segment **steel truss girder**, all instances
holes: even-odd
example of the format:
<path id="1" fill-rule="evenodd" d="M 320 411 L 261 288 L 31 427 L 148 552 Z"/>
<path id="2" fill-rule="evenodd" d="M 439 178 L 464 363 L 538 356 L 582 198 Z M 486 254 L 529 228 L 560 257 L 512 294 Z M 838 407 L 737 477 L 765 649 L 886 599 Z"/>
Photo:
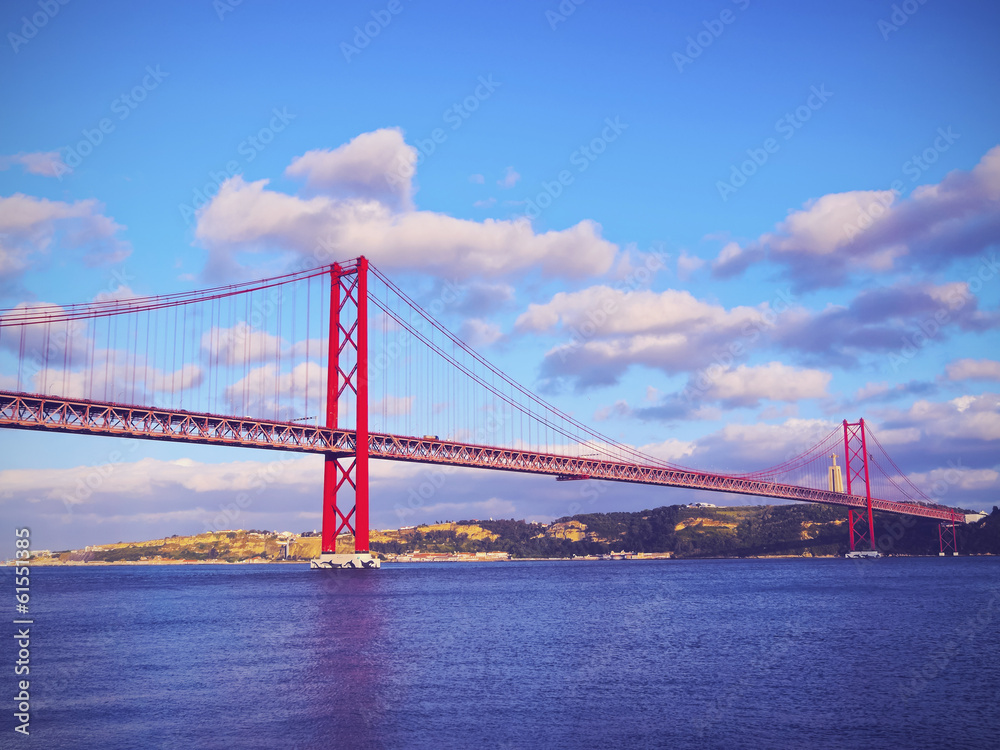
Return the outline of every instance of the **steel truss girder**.
<path id="1" fill-rule="evenodd" d="M 163 410 L 79 400 L 0 392 L 0 427 L 259 448 L 321 454 L 338 457 L 357 456 L 356 431 L 191 412 Z M 632 464 L 420 438 L 373 433 L 368 436 L 369 455 L 373 458 L 430 464 L 442 464 L 547 475 L 583 477 L 602 480 L 714 491 L 843 506 L 867 510 L 866 497 L 777 483 L 664 467 Z M 958 511 L 872 498 L 874 510 L 962 523 L 964 519 Z"/>

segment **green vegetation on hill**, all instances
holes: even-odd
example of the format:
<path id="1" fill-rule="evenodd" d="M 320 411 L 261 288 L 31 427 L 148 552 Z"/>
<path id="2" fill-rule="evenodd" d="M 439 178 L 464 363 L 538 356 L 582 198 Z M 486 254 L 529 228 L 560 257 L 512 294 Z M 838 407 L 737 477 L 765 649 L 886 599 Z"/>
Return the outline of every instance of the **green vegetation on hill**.
<path id="1" fill-rule="evenodd" d="M 636 512 L 589 513 L 560 518 L 548 525 L 514 520 L 462 521 L 371 532 L 371 551 L 386 554 L 504 552 L 515 558 L 588 556 L 620 551 L 670 554 L 678 558 L 839 555 L 846 552 L 849 544 L 846 509 L 812 504 L 731 507 L 669 506 Z M 312 533 L 294 534 L 239 530 L 211 532 L 187 537 L 176 536 L 142 542 L 121 542 L 56 553 L 38 563 L 97 562 L 163 562 L 183 560 L 238 562 L 248 560 L 309 559 L 320 554 L 319 537 Z M 935 555 L 939 550 L 937 521 L 875 512 L 875 532 L 878 549 L 887 554 Z M 1000 554 L 1000 509 L 994 507 L 992 514 L 975 523 L 958 526 L 958 547 L 961 554 Z M 352 537 L 338 537 L 338 552 L 353 549 Z"/>
<path id="2" fill-rule="evenodd" d="M 638 552 L 670 552 L 676 557 L 740 557 L 786 555 L 842 555 L 850 548 L 846 509 L 813 504 L 769 506 L 707 507 L 670 506 L 636 512 L 589 513 L 560 518 L 548 526 L 513 520 L 463 521 L 373 533 L 372 551 L 387 553 L 509 552 L 512 557 L 564 557 L 593 555 L 622 550 Z M 934 555 L 939 551 L 938 526 L 934 520 L 875 513 L 875 532 L 878 549 L 887 554 Z M 1000 554 L 1000 511 L 994 510 L 993 514 L 977 523 L 959 527 L 958 542 L 962 554 Z"/>

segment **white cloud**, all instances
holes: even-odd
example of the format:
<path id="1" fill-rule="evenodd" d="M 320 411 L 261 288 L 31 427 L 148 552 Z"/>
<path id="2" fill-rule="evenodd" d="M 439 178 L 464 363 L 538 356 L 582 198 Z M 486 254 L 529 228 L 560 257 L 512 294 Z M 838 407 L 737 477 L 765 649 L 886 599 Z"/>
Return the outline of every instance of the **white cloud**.
<path id="1" fill-rule="evenodd" d="M 459 333 L 459 337 L 474 348 L 485 347 L 494 343 L 502 337 L 502 331 L 499 325 L 479 318 L 472 318 L 464 321 Z"/>
<path id="2" fill-rule="evenodd" d="M 511 188 L 517 184 L 521 177 L 521 176 L 512 166 L 508 166 L 506 169 L 503 177 L 496 182 L 501 187 L 506 189 Z"/>
<path id="3" fill-rule="evenodd" d="M 688 281 L 697 270 L 704 266 L 705 262 L 702 258 L 695 256 L 689 255 L 686 251 L 682 251 L 677 261 L 677 273 L 679 278 L 684 281 Z"/>
<path id="4" fill-rule="evenodd" d="M 415 170 L 418 154 L 415 148 L 406 144 L 402 132 L 397 128 L 385 128 L 359 135 L 349 142 L 334 149 L 316 149 L 296 157 L 285 171 L 286 176 L 305 178 L 307 190 L 341 196 L 353 196 L 377 200 L 408 209 L 412 204 L 412 176 Z"/>
<path id="5" fill-rule="evenodd" d="M 118 238 L 118 233 L 125 228 L 101 213 L 101 204 L 92 199 L 69 203 L 37 198 L 18 193 L 8 197 L 0 197 L 0 276 L 10 276 L 26 271 L 39 256 L 49 256 L 63 248 L 84 250 L 83 259 L 87 265 L 100 265 L 122 261 L 131 251 L 129 245 Z"/>
<path id="6" fill-rule="evenodd" d="M 254 328 L 242 321 L 229 328 L 214 327 L 202 334 L 201 343 L 202 356 L 213 364 L 228 365 L 257 362 L 273 359 L 285 348 L 285 343 L 281 338 L 262 330 Z"/>
<path id="7" fill-rule="evenodd" d="M 49 177 L 58 177 L 72 171 L 63 161 L 59 151 L 52 151 L 48 152 L 33 152 L 27 153 L 23 152 L 9 156 L 0 156 L 0 171 L 5 170 L 16 164 L 20 164 L 26 173 Z"/>
<path id="8" fill-rule="evenodd" d="M 456 277 L 509 275 L 535 269 L 552 277 L 579 278 L 603 274 L 613 266 L 619 248 L 601 237 L 600 225 L 585 220 L 565 230 L 535 233 L 528 219 L 469 221 L 430 211 L 413 210 L 409 204 L 416 152 L 395 128 L 361 135 L 338 149 L 312 151 L 294 160 L 286 174 L 306 179 L 307 196 L 283 194 L 268 188 L 268 179 L 248 183 L 238 174 L 225 182 L 211 201 L 199 211 L 195 239 L 209 251 L 208 276 L 229 277 L 238 273 L 248 254 L 267 255 L 268 260 L 287 263 L 289 251 L 316 265 L 363 254 L 382 268 L 432 271 Z"/>
<path id="9" fill-rule="evenodd" d="M 934 267 L 944 265 L 955 258 L 979 253 L 1000 240 L 1000 145 L 988 151 L 971 171 L 952 171 L 938 184 L 917 187 L 906 199 L 891 191 L 858 190 L 826 195 L 806 203 L 802 209 L 794 211 L 771 232 L 742 247 L 733 242 L 723 248 L 713 264 L 714 274 L 725 277 L 742 272 L 747 266 L 766 258 L 786 266 L 788 275 L 804 288 L 840 285 L 859 269 L 879 273 L 911 266 Z"/>
<path id="10" fill-rule="evenodd" d="M 324 248 L 324 257 L 348 258 L 363 254 L 381 268 L 434 271 L 452 276 L 501 276 L 536 268 L 551 276 L 578 278 L 605 273 L 612 265 L 618 248 L 601 237 L 599 224 L 585 220 L 565 230 L 536 234 L 527 219 L 470 221 L 428 211 L 395 211 L 376 200 L 340 199 L 320 195 L 307 199 L 267 190 L 267 180 L 247 183 L 238 175 L 225 182 L 211 202 L 200 213 L 195 236 L 211 251 L 209 274 L 226 274 L 235 271 L 235 254 L 277 248 L 292 251 L 317 263 L 317 248 Z"/>
<path id="11" fill-rule="evenodd" d="M 469 178 L 469 182 L 476 184 L 484 184 L 485 180 L 484 175 L 476 173 L 478 174 L 472 174 Z"/>
<path id="12" fill-rule="evenodd" d="M 980 395 L 962 396 L 946 402 L 917 401 L 907 411 L 893 414 L 893 423 L 908 422 L 908 426 L 919 427 L 925 435 L 941 438 L 972 439 L 989 441 L 1000 440 L 1000 395 L 992 393 L 985 393 Z"/>
<path id="13" fill-rule="evenodd" d="M 963 490 L 989 490 L 1000 486 L 1000 472 L 992 469 L 944 468 L 938 468 L 928 472 L 918 472 L 909 474 L 909 479 L 919 487 L 930 487 L 938 483 L 942 483 L 946 486 L 954 486 Z"/>
<path id="14" fill-rule="evenodd" d="M 326 390 L 327 368 L 308 361 L 297 364 L 289 372 L 279 372 L 277 366 L 271 363 L 252 369 L 247 375 L 224 389 L 224 395 L 233 410 L 255 415 L 288 419 L 312 416 L 295 411 L 299 406 L 314 408 L 314 404 L 304 405 L 305 394 L 310 393 L 323 401 Z M 348 402 L 341 402 L 342 413 L 346 413 Z"/>
<path id="15" fill-rule="evenodd" d="M 377 415 L 383 414 L 387 417 L 405 416 L 411 413 L 415 397 L 411 396 L 404 397 L 388 395 L 382 399 L 372 403 L 369 409 L 370 414 Z"/>
<path id="16" fill-rule="evenodd" d="M 729 406 L 745 406 L 757 404 L 760 399 L 787 402 L 810 398 L 821 398 L 828 395 L 827 388 L 832 378 L 831 373 L 813 369 L 801 369 L 785 365 L 779 362 L 771 362 L 765 365 L 757 366 L 742 365 L 720 372 L 714 376 L 705 393 L 706 398 L 723 401 Z"/>
<path id="17" fill-rule="evenodd" d="M 516 330 L 522 333 L 550 331 L 559 328 L 571 336 L 571 342 L 558 345 L 546 354 L 542 372 L 551 377 L 575 378 L 579 388 L 614 383 L 631 364 L 641 364 L 671 373 L 693 370 L 713 362 L 713 356 L 750 332 L 766 328 L 765 316 L 770 306 L 726 308 L 694 298 L 689 292 L 671 289 L 661 292 L 646 290 L 627 291 L 604 286 L 594 286 L 577 292 L 558 292 L 548 303 L 531 305 L 516 321 Z"/>
<path id="18" fill-rule="evenodd" d="M 987 380 L 1000 381 L 1000 361 L 987 359 L 977 359 L 966 358 L 958 360 L 947 365 L 946 372 L 949 380 Z"/>

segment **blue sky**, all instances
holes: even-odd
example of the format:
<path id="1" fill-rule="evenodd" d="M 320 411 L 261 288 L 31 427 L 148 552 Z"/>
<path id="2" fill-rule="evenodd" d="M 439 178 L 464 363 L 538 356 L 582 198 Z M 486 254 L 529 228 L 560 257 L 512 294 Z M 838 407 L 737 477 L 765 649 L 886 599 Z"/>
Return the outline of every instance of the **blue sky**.
<path id="1" fill-rule="evenodd" d="M 846 417 L 869 419 L 905 472 L 929 486 L 944 481 L 944 503 L 989 508 L 995 502 L 1000 461 L 997 242 L 1000 231 L 1000 122 L 996 85 L 998 8 L 989 2 L 838 3 L 809 9 L 790 2 L 584 3 L 211 3 L 160 4 L 10 2 L 0 13 L 4 113 L 0 153 L 0 308 L 27 302 L 79 303 L 104 293 L 163 294 L 280 272 L 310 254 L 322 236 L 336 236 L 343 259 L 362 252 L 406 289 L 425 301 L 449 280 L 483 303 L 446 311 L 444 323 L 474 339 L 485 355 L 557 405 L 613 436 L 694 466 L 718 470 L 764 467 Z M 0 513 L 10 526 L 34 524 L 42 547 L 57 548 L 202 530 L 230 504 L 242 478 L 281 458 L 253 452 L 6 432 L 0 435 Z M 428 474 L 420 468 L 382 467 L 374 485 L 373 526 L 494 515 L 548 519 L 579 510 L 637 509 L 691 499 L 647 488 L 611 488 L 596 498 L 540 478 L 457 473 L 421 508 L 393 511 Z M 318 527 L 320 464 L 313 457 L 286 464 L 232 526 L 299 530 Z M 608 302 L 616 313 L 586 340 L 572 342 L 588 312 Z M 102 465 L 100 488 L 71 505 L 59 498 Z M 921 325 L 945 310 L 947 320 L 931 337 L 920 337 Z M 635 270 L 653 264 L 653 279 L 637 283 Z M 299 212 L 323 204 L 307 222 Z"/>

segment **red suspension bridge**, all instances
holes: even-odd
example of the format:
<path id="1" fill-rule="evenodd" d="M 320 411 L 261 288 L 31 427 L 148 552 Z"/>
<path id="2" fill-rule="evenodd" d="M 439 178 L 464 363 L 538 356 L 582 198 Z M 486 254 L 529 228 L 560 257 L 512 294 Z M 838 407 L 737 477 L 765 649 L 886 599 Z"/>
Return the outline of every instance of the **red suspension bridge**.
<path id="1" fill-rule="evenodd" d="M 699 471 L 668 462 L 595 431 L 515 382 L 436 321 L 440 300 L 424 309 L 364 258 L 258 281 L 161 296 L 106 300 L 71 305 L 25 304 L 0 311 L 0 427 L 319 453 L 324 455 L 322 555 L 330 559 L 341 531 L 354 534 L 356 555 L 369 559 L 369 460 L 376 459 L 450 465 L 549 475 L 561 481 L 593 479 L 714 491 L 847 506 L 851 549 L 875 549 L 873 510 L 934 519 L 941 523 L 941 551 L 956 551 L 955 524 L 965 521 L 960 511 L 933 503 L 899 469 L 864 421 L 846 421 L 805 451 L 773 467 L 749 473 L 727 474 Z"/>

